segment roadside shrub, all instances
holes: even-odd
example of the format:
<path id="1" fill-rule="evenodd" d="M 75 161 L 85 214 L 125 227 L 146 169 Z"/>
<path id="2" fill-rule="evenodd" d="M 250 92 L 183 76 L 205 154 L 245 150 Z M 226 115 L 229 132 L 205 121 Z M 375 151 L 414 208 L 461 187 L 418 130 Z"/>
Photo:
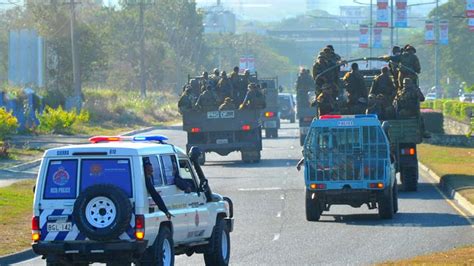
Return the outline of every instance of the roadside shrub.
<path id="1" fill-rule="evenodd" d="M 7 112 L 5 108 L 1 107 L 3 108 L 0 108 L 0 158 L 4 158 L 9 156 L 8 151 L 9 147 L 8 142 L 4 142 L 5 138 L 6 138 L 10 135 L 15 133 L 19 126 L 17 118 L 13 116 L 11 112 Z"/>
<path id="2" fill-rule="evenodd" d="M 17 118 L 10 112 L 7 112 L 5 108 L 1 107 L 3 108 L 0 108 L 0 141 L 4 140 L 7 136 L 12 134 L 15 133 L 19 126 Z"/>
<path id="3" fill-rule="evenodd" d="M 36 115 L 40 123 L 37 130 L 47 133 L 60 134 L 73 134 L 73 126 L 80 123 L 84 123 L 88 121 L 90 117 L 88 111 L 82 111 L 78 115 L 75 110 L 67 111 L 60 106 L 54 110 L 52 107 L 47 106 L 42 114 L 37 113 Z"/>

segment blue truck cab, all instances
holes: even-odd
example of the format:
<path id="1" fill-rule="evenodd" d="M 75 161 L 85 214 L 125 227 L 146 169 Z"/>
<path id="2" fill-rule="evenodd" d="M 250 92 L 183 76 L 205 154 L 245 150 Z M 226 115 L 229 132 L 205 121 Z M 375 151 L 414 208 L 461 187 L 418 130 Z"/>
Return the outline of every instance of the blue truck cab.
<path id="1" fill-rule="evenodd" d="M 324 115 L 312 122 L 304 144 L 305 181 L 306 191 L 306 217 L 308 221 L 318 221 L 323 211 L 329 211 L 331 205 L 348 205 L 357 208 L 365 204 L 371 209 L 378 208 L 380 217 L 384 219 L 391 219 L 398 210 L 398 195 L 394 164 L 390 154 L 390 145 L 386 134 L 376 115 Z"/>

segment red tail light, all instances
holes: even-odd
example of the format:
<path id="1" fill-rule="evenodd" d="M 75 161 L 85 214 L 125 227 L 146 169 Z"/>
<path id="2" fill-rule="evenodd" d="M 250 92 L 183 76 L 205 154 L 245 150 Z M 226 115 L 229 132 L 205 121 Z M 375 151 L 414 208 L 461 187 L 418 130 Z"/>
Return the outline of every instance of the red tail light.
<path id="1" fill-rule="evenodd" d="M 273 112 L 265 112 L 265 117 L 272 118 L 270 117 L 274 117 L 275 113 Z"/>
<path id="2" fill-rule="evenodd" d="M 201 132 L 201 129 L 199 128 L 192 128 L 191 131 L 193 133 L 197 133 Z"/>
<path id="3" fill-rule="evenodd" d="M 136 215 L 135 218 L 135 236 L 137 240 L 143 240 L 145 235 L 145 220 L 144 215 Z"/>
<path id="4" fill-rule="evenodd" d="M 314 184 L 310 184 L 310 188 L 313 189 L 326 189 L 326 184 L 316 184 L 312 183 Z"/>
<path id="5" fill-rule="evenodd" d="M 32 219 L 31 223 L 32 227 L 32 239 L 34 242 L 38 242 L 40 239 L 40 232 L 39 217 L 37 216 L 33 216 Z"/>
<path id="6" fill-rule="evenodd" d="M 414 148 L 404 148 L 406 149 L 401 149 L 401 154 L 404 155 L 409 155 L 413 156 L 417 153 L 416 152 Z"/>
<path id="7" fill-rule="evenodd" d="M 382 183 L 369 183 L 369 188 L 378 189 L 382 189 L 384 188 L 384 184 Z"/>
<path id="8" fill-rule="evenodd" d="M 251 129 L 250 125 L 243 125 L 242 128 L 243 131 L 249 131 Z"/>

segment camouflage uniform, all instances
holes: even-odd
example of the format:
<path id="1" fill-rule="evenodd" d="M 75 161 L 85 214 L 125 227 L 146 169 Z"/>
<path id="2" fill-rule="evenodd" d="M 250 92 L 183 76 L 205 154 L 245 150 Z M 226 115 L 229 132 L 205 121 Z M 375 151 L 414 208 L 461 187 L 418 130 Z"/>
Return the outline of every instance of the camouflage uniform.
<path id="1" fill-rule="evenodd" d="M 216 110 L 218 106 L 218 100 L 215 94 L 210 87 L 209 85 L 201 94 L 197 100 L 196 105 L 195 103 L 196 108 L 203 111 L 207 111 Z"/>
<path id="2" fill-rule="evenodd" d="M 335 104 L 334 98 L 331 94 L 332 90 L 329 84 L 324 86 L 322 92 L 320 93 L 316 99 L 316 101 L 318 105 L 318 112 L 319 116 L 330 114 L 334 112 Z"/>
<path id="3" fill-rule="evenodd" d="M 178 102 L 178 106 L 180 113 L 181 113 L 192 110 L 195 102 L 196 101 L 195 97 L 192 96 L 190 87 L 187 87 L 181 96 Z"/>
<path id="4" fill-rule="evenodd" d="M 235 110 L 236 108 L 236 107 L 231 97 L 226 97 L 223 104 L 220 105 L 219 108 L 220 111 L 229 110 Z"/>
<path id="5" fill-rule="evenodd" d="M 344 77 L 343 78 L 343 82 L 348 95 L 348 99 L 347 103 L 349 108 L 352 106 L 356 105 L 358 102 L 359 98 L 367 98 L 368 95 L 367 90 L 364 79 L 361 73 L 357 70 L 353 70 L 350 72 L 346 73 Z"/>
<path id="6" fill-rule="evenodd" d="M 400 85 L 403 84 L 403 80 L 406 78 L 410 78 L 415 86 L 418 86 L 418 75 L 421 71 L 421 68 L 420 63 L 418 58 L 415 54 L 416 52 L 415 48 L 411 46 L 407 46 L 406 50 L 404 51 L 400 57 L 400 65 L 398 78 L 398 82 Z"/>
<path id="7" fill-rule="evenodd" d="M 372 94 L 376 96 L 380 95 L 380 94 L 384 96 L 384 100 L 387 102 L 383 105 L 391 104 L 396 94 L 396 90 L 394 86 L 393 82 L 390 76 L 387 70 L 387 72 L 381 74 L 375 77 L 370 90 L 369 94 Z"/>
<path id="8" fill-rule="evenodd" d="M 217 86 L 217 93 L 220 99 L 224 99 L 227 97 L 232 97 L 233 93 L 233 89 L 234 90 L 231 82 L 230 79 L 229 80 L 225 71 L 224 70 L 221 74 L 221 78 L 218 83 Z"/>
<path id="9" fill-rule="evenodd" d="M 404 87 L 402 91 L 397 95 L 394 101 L 394 106 L 397 113 L 400 118 L 409 118 L 414 117 L 419 115 L 420 102 L 424 101 L 424 97 L 422 93 L 418 87 L 414 84 L 413 84 L 411 80 L 405 77 L 404 82 Z"/>
<path id="10" fill-rule="evenodd" d="M 239 109 L 263 109 L 266 107 L 266 103 L 264 94 L 260 91 L 254 83 L 250 83 L 248 87 L 248 91 Z"/>

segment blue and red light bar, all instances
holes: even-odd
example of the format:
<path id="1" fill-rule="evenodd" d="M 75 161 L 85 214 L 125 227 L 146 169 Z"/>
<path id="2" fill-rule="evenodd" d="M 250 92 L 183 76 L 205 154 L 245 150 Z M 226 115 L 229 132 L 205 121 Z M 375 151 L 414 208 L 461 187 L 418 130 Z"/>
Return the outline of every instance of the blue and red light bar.
<path id="1" fill-rule="evenodd" d="M 134 136 L 136 137 L 130 136 L 96 136 L 89 138 L 89 142 L 94 143 L 109 142 L 130 141 L 138 142 L 143 141 L 148 141 L 164 143 L 164 141 L 168 140 L 168 138 L 164 136 L 160 135 L 155 135 L 153 136 Z"/>
<path id="2" fill-rule="evenodd" d="M 336 119 L 353 118 L 357 118 L 355 119 L 362 118 L 373 118 L 378 119 L 378 116 L 375 114 L 357 114 L 355 115 L 323 115 L 319 118 L 322 119 Z"/>

